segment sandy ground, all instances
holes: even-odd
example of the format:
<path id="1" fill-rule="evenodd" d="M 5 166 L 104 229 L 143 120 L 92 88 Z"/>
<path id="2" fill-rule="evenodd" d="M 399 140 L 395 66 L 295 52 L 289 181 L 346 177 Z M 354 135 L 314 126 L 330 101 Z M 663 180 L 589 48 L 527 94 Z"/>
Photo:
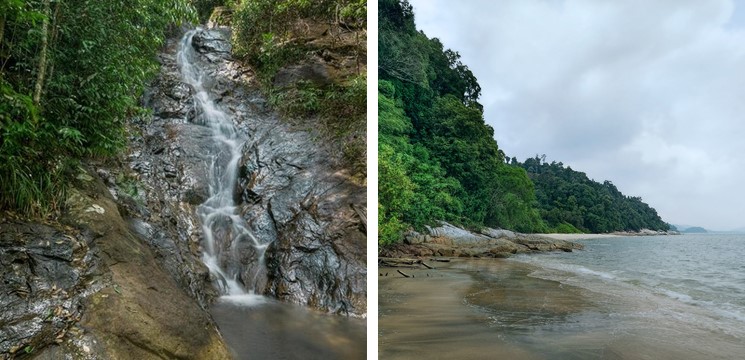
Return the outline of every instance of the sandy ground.
<path id="1" fill-rule="evenodd" d="M 745 351 L 745 346 L 735 342 L 725 334 L 687 327 L 692 323 L 677 318 L 687 316 L 685 312 L 676 312 L 643 298 L 632 301 L 622 296 L 596 292 L 532 276 L 536 268 L 519 262 L 501 259 L 462 260 L 454 259 L 448 263 L 427 262 L 436 269 L 379 268 L 379 317 L 378 346 L 380 359 L 549 359 L 553 360 L 602 359 L 687 359 L 739 359 Z M 398 269 L 412 277 L 407 278 L 399 274 Z M 660 318 L 660 313 L 669 315 Z"/>

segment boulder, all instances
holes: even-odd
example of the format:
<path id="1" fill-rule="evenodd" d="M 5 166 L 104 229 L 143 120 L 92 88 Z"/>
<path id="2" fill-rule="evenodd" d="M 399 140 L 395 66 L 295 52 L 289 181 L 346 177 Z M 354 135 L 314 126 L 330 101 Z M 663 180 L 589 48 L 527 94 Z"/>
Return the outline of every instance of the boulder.
<path id="1" fill-rule="evenodd" d="M 451 239 L 454 244 L 469 244 L 484 242 L 488 241 L 491 237 L 474 233 L 443 221 L 441 221 L 439 227 L 426 227 L 429 233 L 433 237 L 441 237 Z"/>
<path id="2" fill-rule="evenodd" d="M 427 242 L 427 237 L 429 236 L 426 236 L 414 231 L 410 231 L 404 235 L 404 243 L 409 244 L 421 244 L 425 242 Z"/>
<path id="3" fill-rule="evenodd" d="M 517 235 L 513 232 L 509 230 L 500 229 L 484 228 L 479 231 L 479 232 L 484 235 L 495 238 L 515 239 Z"/>

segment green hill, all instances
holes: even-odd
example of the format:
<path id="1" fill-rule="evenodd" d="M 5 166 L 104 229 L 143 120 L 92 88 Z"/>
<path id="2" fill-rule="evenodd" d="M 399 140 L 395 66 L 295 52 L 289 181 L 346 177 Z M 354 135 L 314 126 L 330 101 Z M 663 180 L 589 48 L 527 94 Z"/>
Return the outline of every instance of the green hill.
<path id="1" fill-rule="evenodd" d="M 637 197 L 627 196 L 620 192 L 612 182 L 608 181 L 601 183 L 591 180 L 582 172 L 575 171 L 559 162 L 546 163 L 543 157 L 536 156 L 519 165 L 514 158 L 512 163 L 522 166 L 528 173 L 536 188 L 536 195 L 542 217 L 550 227 L 558 230 L 575 228 L 583 232 L 602 233 L 617 231 L 638 231 L 642 229 L 661 230 L 669 230 L 670 226 L 660 218 L 656 211 Z"/>
<path id="2" fill-rule="evenodd" d="M 522 165 L 515 158 L 510 164 L 494 139 L 494 129 L 484 122 L 482 105 L 478 102 L 481 88 L 472 72 L 461 62 L 459 53 L 444 48 L 440 41 L 416 30 L 412 6 L 405 0 L 379 0 L 379 85 L 378 89 L 379 129 L 379 244 L 386 245 L 400 240 L 402 232 L 408 228 L 420 229 L 440 219 L 468 227 L 494 227 L 526 232 L 606 232 L 618 230 L 668 229 L 655 211 L 639 199 L 624 196 L 610 183 L 598 184 L 588 179 L 584 174 L 540 161 L 536 164 L 529 159 Z"/>

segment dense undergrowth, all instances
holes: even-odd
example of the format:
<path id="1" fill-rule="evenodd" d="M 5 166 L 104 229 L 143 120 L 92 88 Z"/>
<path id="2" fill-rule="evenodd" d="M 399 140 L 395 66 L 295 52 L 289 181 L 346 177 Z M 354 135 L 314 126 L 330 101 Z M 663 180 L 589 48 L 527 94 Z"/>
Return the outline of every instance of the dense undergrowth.
<path id="1" fill-rule="evenodd" d="M 146 82 L 158 69 L 155 55 L 163 43 L 169 26 L 196 19 L 196 14 L 188 0 L 81 1 L 77 0 L 0 0 L 0 209 L 14 210 L 27 215 L 43 215 L 59 207 L 65 188 L 66 179 L 74 173 L 79 160 L 88 157 L 104 157 L 114 155 L 125 146 L 125 119 L 141 111 L 137 102 Z"/>

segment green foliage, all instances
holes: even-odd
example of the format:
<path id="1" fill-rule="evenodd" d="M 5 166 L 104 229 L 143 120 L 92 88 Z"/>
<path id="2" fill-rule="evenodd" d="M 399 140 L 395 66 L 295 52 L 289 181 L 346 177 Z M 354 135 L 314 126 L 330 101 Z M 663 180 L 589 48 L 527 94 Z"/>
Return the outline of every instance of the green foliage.
<path id="1" fill-rule="evenodd" d="M 106 156 L 114 154 L 125 145 L 124 120 L 138 111 L 137 100 L 146 82 L 159 69 L 154 56 L 163 44 L 167 28 L 182 21 L 195 19 L 195 12 L 187 0 L 139 0 L 127 2 L 70 0 L 64 1 L 31 1 L 3 0 L 0 5 L 0 90 L 3 100 L 0 105 L 0 208 L 15 209 L 30 214 L 40 214 L 55 207 L 63 191 L 64 175 L 76 159 L 89 156 Z M 41 90 L 38 103 L 30 96 L 35 89 Z"/>
<path id="2" fill-rule="evenodd" d="M 116 180 L 116 184 L 120 193 L 132 199 L 139 204 L 144 204 L 144 199 L 140 192 L 140 187 L 139 183 L 136 179 L 122 174 L 117 176 Z"/>
<path id="3" fill-rule="evenodd" d="M 583 232 L 602 233 L 617 231 L 638 231 L 645 228 L 655 230 L 669 230 L 669 225 L 661 220 L 657 212 L 638 197 L 625 196 L 609 181 L 599 183 L 589 179 L 584 173 L 575 171 L 559 162 L 545 162 L 545 157 L 536 156 L 527 160 L 520 165 L 526 170 L 536 186 L 536 193 L 542 216 L 550 226 L 560 232 L 567 230 L 578 230 Z"/>
<path id="4" fill-rule="evenodd" d="M 445 50 L 439 40 L 429 38 L 415 30 L 412 8 L 406 1 L 392 0 L 380 0 L 379 5 L 379 66 L 381 80 L 379 84 L 379 188 L 391 194 L 379 197 L 380 219 L 379 236 L 383 245 L 399 240 L 404 226 L 419 229 L 440 219 L 474 227 L 500 227 L 526 232 L 538 232 L 548 230 L 538 211 L 532 183 L 524 170 L 504 164 L 504 155 L 494 139 L 494 130 L 484 123 L 482 108 L 477 101 L 480 94 L 480 87 L 470 70 L 460 62 L 457 52 Z M 399 234 L 393 234 L 394 229 L 400 229 Z"/>
<path id="5" fill-rule="evenodd" d="M 578 229 L 571 224 L 564 222 L 562 222 L 552 229 L 551 233 L 556 233 L 575 234 L 582 233 L 582 231 Z"/>
<path id="6" fill-rule="evenodd" d="M 406 226 L 419 229 L 435 220 L 445 220 L 460 222 L 464 208 L 461 198 L 465 195 L 461 184 L 454 178 L 447 176 L 446 171 L 432 158 L 428 149 L 420 144 L 412 144 L 409 137 L 413 132 L 413 126 L 403 110 L 401 102 L 386 96 L 382 91 L 391 91 L 390 83 L 381 80 L 378 88 L 382 89 L 378 97 L 379 119 L 379 167 L 379 203 L 382 211 L 379 215 L 379 229 L 387 229 L 387 235 L 379 234 L 382 242 L 389 243 L 398 239 Z M 400 229 L 394 234 L 391 229 Z"/>
<path id="7" fill-rule="evenodd" d="M 359 66 L 357 73 L 335 79 L 329 83 L 318 83 L 307 81 L 299 81 L 287 86 L 275 87 L 273 81 L 279 70 L 288 66 L 297 64 L 327 52 L 326 45 L 310 44 L 304 36 L 297 35 L 303 30 L 319 24 L 328 28 L 327 32 L 339 35 L 352 29 L 360 29 L 366 26 L 366 0 L 256 0 L 243 2 L 236 7 L 232 22 L 233 32 L 232 40 L 234 53 L 252 65 L 273 106 L 288 116 L 319 120 L 321 126 L 317 127 L 342 153 L 347 164 L 351 166 L 354 174 L 360 178 L 366 178 L 366 75 Z M 351 45 L 352 50 L 341 47 L 333 50 L 349 52 L 341 55 L 354 57 L 363 65 L 364 40 L 360 40 L 357 44 Z"/>
<path id="8" fill-rule="evenodd" d="M 232 6 L 234 1 L 228 0 L 192 0 L 191 2 L 197 13 L 198 19 L 200 23 L 205 23 L 209 18 L 214 8 L 220 6 Z"/>

